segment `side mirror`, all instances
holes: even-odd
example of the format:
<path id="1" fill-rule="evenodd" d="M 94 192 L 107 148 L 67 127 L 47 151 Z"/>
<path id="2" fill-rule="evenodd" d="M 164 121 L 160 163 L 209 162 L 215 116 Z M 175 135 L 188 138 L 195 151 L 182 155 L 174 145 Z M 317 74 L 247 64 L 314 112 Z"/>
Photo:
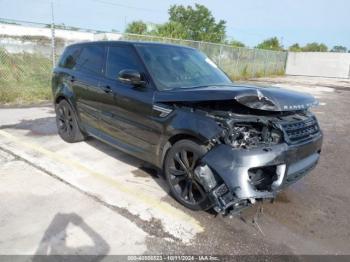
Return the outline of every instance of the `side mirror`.
<path id="1" fill-rule="evenodd" d="M 141 75 L 138 71 L 130 69 L 123 69 L 125 70 L 121 70 L 118 74 L 118 80 L 122 82 L 122 83 L 129 84 L 135 86 L 143 86 L 145 83 L 146 82 L 141 79 Z"/>

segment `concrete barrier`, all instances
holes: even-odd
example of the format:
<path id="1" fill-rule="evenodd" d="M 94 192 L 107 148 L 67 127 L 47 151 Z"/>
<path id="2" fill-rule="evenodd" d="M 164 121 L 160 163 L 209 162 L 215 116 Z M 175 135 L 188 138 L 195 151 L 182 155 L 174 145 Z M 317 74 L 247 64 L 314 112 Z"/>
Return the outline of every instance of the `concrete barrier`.
<path id="1" fill-rule="evenodd" d="M 52 34 L 50 27 L 38 27 L 18 25 L 6 24 L 0 24 L 0 35 L 7 36 L 37 36 L 51 38 Z M 85 32 L 69 30 L 59 29 L 55 29 L 55 36 L 69 41 L 90 41 L 94 40 L 94 32 Z"/>
<path id="2" fill-rule="evenodd" d="M 286 75 L 297 75 L 310 76 L 327 77 L 346 78 L 350 78 L 350 53 L 337 53 L 323 52 L 325 53 L 317 52 L 289 52 L 288 57 L 286 68 Z"/>

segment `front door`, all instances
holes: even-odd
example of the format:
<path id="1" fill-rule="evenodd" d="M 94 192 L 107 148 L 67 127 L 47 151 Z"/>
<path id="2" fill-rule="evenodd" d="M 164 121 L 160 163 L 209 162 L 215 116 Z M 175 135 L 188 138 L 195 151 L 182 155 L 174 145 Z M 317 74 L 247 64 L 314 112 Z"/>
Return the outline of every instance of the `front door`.
<path id="1" fill-rule="evenodd" d="M 111 44 L 107 49 L 107 53 L 105 73 L 105 79 L 101 87 L 105 91 L 111 90 L 105 94 L 105 101 L 110 101 L 109 105 L 105 104 L 105 109 L 101 115 L 101 129 L 109 136 L 113 139 L 117 146 L 134 155 L 141 158 L 152 162 L 159 136 L 156 131 L 156 126 L 152 116 L 152 106 L 154 89 L 149 83 L 142 87 L 137 87 L 123 83 L 118 80 L 118 73 L 124 69 L 133 69 L 139 71 L 144 77 L 146 72 L 133 46 L 126 44 Z"/>

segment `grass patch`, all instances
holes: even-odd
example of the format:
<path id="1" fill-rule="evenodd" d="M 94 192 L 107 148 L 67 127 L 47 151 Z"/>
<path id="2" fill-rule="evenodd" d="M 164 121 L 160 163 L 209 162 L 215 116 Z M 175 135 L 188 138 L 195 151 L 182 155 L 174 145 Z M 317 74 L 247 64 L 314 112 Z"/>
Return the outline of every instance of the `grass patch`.
<path id="1" fill-rule="evenodd" d="M 38 54 L 21 53 L 15 54 L 11 54 L 0 48 L 0 104 L 27 104 L 44 100 L 47 100 L 51 99 L 51 92 L 50 83 L 52 67 L 50 59 Z"/>

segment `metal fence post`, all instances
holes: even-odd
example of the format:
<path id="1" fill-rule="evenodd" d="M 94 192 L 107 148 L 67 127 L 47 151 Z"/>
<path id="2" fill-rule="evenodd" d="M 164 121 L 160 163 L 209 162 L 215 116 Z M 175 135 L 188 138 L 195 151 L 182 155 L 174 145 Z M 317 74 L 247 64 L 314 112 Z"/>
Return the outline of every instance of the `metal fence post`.
<path id="1" fill-rule="evenodd" d="M 219 55 L 219 59 L 218 64 L 220 68 L 221 66 L 221 62 L 222 54 L 222 50 L 223 46 L 221 44 L 220 46 Z"/>
<path id="2" fill-rule="evenodd" d="M 255 77 L 256 77 L 257 71 L 257 66 L 256 59 L 257 53 L 257 49 L 254 49 L 252 63 L 252 76 Z"/>
<path id="3" fill-rule="evenodd" d="M 54 68 L 56 64 L 55 60 L 56 60 L 55 54 L 56 56 L 55 47 L 55 33 L 54 18 L 54 14 L 53 1 L 51 1 L 51 12 L 52 16 L 51 31 L 51 40 L 52 56 L 52 68 Z"/>

